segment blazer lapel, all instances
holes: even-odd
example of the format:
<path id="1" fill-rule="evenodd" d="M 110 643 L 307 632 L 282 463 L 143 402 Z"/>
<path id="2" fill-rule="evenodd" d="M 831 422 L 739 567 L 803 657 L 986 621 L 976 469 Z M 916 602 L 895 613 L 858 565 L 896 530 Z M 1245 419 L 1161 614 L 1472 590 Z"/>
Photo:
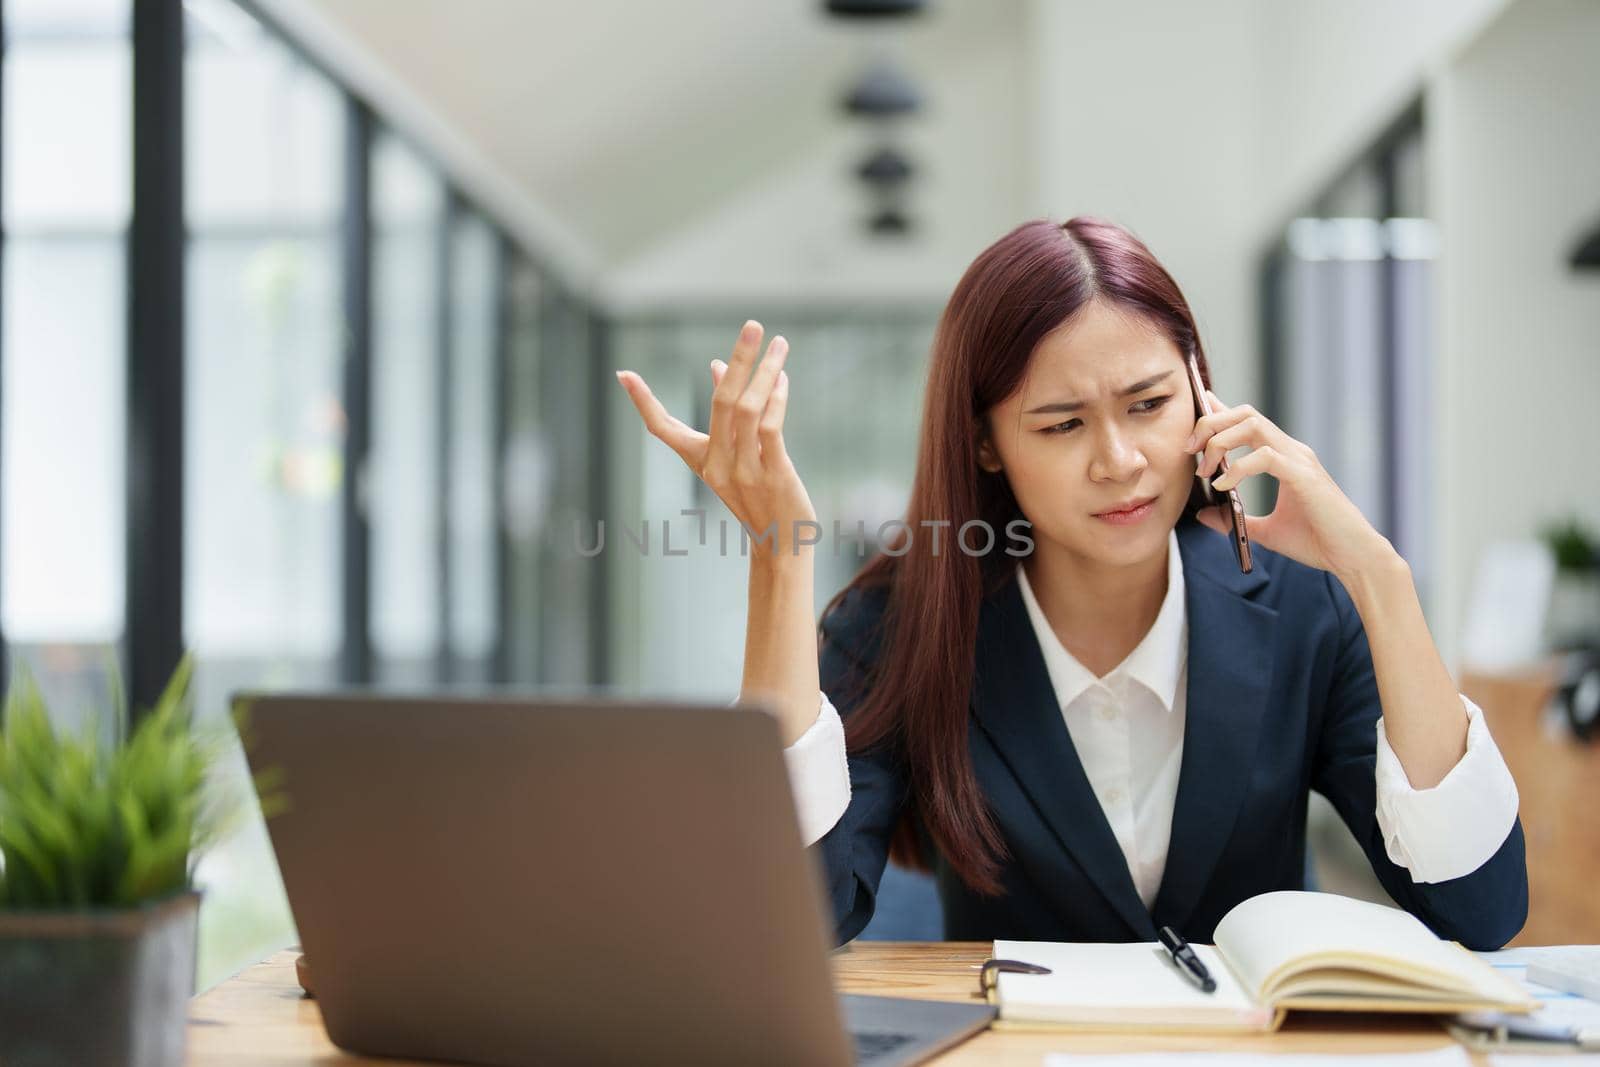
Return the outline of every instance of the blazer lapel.
<path id="1" fill-rule="evenodd" d="M 1156 922 L 1181 930 L 1200 900 L 1237 818 L 1255 760 L 1261 725 L 1272 683 L 1278 612 L 1248 598 L 1269 580 L 1261 565 L 1248 575 L 1240 572 L 1225 538 L 1195 522 L 1183 522 L 1177 528 L 1184 569 L 1188 623 L 1188 678 L 1184 743 L 1167 862 L 1153 910 Z"/>
<path id="2" fill-rule="evenodd" d="M 973 703 L 978 723 L 1055 836 L 1087 872 L 1095 885 L 1140 940 L 1155 937 L 1150 916 L 1139 897 L 1124 857 L 1075 751 L 1014 576 L 982 605 L 977 643 Z"/>

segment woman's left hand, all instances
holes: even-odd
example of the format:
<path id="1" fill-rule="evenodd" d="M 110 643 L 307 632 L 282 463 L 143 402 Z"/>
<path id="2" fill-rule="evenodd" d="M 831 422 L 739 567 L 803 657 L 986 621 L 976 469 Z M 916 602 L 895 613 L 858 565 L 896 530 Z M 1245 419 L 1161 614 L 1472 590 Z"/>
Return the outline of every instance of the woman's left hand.
<path id="1" fill-rule="evenodd" d="M 1274 511 L 1264 516 L 1246 516 L 1250 540 L 1298 561 L 1342 576 L 1352 575 L 1395 550 L 1334 482 L 1310 447 L 1294 439 L 1249 405 L 1229 407 L 1207 390 L 1212 413 L 1197 420 L 1188 452 L 1198 452 L 1198 474 L 1210 480 L 1224 455 L 1235 448 L 1250 447 L 1253 451 L 1229 462 L 1229 472 L 1216 479 L 1212 487 L 1219 491 L 1236 488 L 1245 478 L 1268 473 L 1280 483 Z M 1215 507 L 1202 508 L 1197 517 L 1206 527 L 1231 536 L 1231 522 Z"/>

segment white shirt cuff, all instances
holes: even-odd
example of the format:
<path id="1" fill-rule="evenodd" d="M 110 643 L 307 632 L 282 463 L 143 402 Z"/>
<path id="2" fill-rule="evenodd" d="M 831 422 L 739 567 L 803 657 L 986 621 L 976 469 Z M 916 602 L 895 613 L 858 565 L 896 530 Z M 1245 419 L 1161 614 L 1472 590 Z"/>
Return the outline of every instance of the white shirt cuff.
<path id="1" fill-rule="evenodd" d="M 820 692 L 820 705 L 817 719 L 784 753 L 804 843 L 809 847 L 834 827 L 850 804 L 851 791 L 844 732 L 841 719 L 825 693 Z"/>
<path id="2" fill-rule="evenodd" d="M 1516 784 L 1489 732 L 1480 708 L 1464 695 L 1460 698 L 1468 715 L 1467 752 L 1434 788 L 1415 790 L 1387 740 L 1381 717 L 1377 725 L 1376 766 L 1376 817 L 1390 860 L 1408 869 L 1414 883 L 1438 883 L 1471 874 L 1493 856 L 1511 832 L 1520 804 Z"/>

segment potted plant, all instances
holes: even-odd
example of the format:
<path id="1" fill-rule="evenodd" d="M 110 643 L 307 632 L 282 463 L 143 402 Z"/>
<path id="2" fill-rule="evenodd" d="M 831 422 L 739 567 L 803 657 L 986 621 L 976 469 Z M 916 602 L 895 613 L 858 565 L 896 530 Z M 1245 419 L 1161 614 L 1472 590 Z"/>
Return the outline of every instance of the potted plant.
<path id="1" fill-rule="evenodd" d="M 1600 545 L 1592 532 L 1574 515 L 1560 522 L 1546 524 L 1541 531 L 1542 538 L 1554 558 L 1556 570 L 1547 616 L 1547 633 L 1551 647 L 1558 649 L 1600 644 Z"/>
<path id="2" fill-rule="evenodd" d="M 187 1002 L 193 991 L 198 901 L 191 874 L 200 851 L 224 831 L 239 807 L 223 776 L 210 775 L 228 738 L 227 719 L 217 728 L 196 728 L 188 703 L 191 660 L 183 659 L 156 704 L 130 731 L 119 690 L 113 683 L 106 715 L 75 734 L 55 726 L 38 687 L 23 673 L 10 688 L 0 723 L 0 1064 L 17 1067 L 51 1064 L 177 1065 L 183 1061 Z"/>

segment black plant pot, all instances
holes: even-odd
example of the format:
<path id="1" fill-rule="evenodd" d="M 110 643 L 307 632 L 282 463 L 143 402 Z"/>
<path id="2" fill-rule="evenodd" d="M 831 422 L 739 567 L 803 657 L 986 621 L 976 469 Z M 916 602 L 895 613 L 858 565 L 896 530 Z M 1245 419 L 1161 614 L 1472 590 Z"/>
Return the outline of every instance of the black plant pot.
<path id="1" fill-rule="evenodd" d="M 186 892 L 142 907 L 117 911 L 0 911 L 0 1063 L 8 1067 L 123 1067 L 179 1067 L 184 1059 L 187 1004 L 193 991 L 199 893 Z"/>

